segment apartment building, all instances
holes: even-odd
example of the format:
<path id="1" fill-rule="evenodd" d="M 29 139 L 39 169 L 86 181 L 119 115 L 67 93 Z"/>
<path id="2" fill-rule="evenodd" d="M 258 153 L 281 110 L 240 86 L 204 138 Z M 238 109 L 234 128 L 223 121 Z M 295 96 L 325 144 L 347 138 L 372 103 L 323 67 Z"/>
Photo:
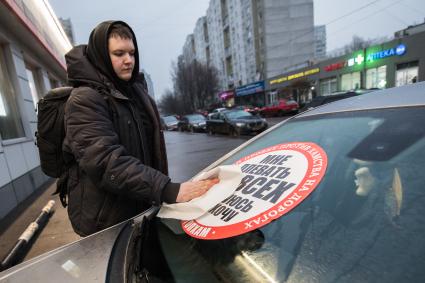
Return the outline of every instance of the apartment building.
<path id="1" fill-rule="evenodd" d="M 292 68 L 298 68 L 309 64 L 314 56 L 313 0 L 307 0 L 294 1 L 286 0 L 278 1 L 254 0 L 211 0 L 205 17 L 199 19 L 194 30 L 193 36 L 189 36 L 183 48 L 184 60 L 193 59 L 210 64 L 218 69 L 221 90 L 234 89 L 281 73 Z"/>
<path id="2" fill-rule="evenodd" d="M 321 25 L 319 26 L 315 26 L 314 29 L 314 58 L 316 61 L 325 59 L 326 57 L 327 46 L 326 27 L 325 25 Z"/>

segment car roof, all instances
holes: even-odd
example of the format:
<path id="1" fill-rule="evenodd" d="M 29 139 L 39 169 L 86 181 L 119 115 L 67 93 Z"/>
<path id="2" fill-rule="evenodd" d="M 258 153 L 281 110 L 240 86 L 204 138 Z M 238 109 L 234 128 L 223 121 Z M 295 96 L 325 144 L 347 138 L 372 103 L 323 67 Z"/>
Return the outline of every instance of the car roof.
<path id="1" fill-rule="evenodd" d="M 421 106 L 425 105 L 425 82 L 421 82 L 417 83 L 398 87 L 375 91 L 337 101 L 317 107 L 309 111 L 304 112 L 296 117 L 302 117 L 336 112 L 340 112 L 362 110 L 386 108 Z"/>

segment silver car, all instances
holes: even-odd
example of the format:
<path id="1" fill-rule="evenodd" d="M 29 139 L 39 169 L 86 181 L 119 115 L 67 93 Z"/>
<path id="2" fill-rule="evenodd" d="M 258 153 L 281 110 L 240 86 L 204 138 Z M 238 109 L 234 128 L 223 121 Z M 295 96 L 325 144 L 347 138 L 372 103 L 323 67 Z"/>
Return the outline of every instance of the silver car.
<path id="1" fill-rule="evenodd" d="M 229 164 L 239 164 L 244 176 L 241 183 L 232 196 L 219 203 L 198 219 L 181 222 L 154 218 L 157 208 L 153 208 L 140 216 L 14 267 L 0 274 L 0 282 L 19 282 L 152 282 L 425 282 L 425 144 L 425 82 L 374 92 L 328 104 L 292 117 L 255 137 L 214 163 L 209 168 Z"/>

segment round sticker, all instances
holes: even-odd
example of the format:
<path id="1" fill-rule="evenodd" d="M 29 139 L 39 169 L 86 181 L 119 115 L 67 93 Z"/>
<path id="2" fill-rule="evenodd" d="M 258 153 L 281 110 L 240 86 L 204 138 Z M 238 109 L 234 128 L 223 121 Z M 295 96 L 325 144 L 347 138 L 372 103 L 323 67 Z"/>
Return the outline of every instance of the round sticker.
<path id="1" fill-rule="evenodd" d="M 196 220 L 182 221 L 182 228 L 190 236 L 201 239 L 220 239 L 239 235 L 257 229 L 286 214 L 298 205 L 310 194 L 315 190 L 325 173 L 327 164 L 327 157 L 325 152 L 318 144 L 303 142 L 294 142 L 272 146 L 258 151 L 240 159 L 235 164 L 240 166 L 243 176 L 241 183 L 232 195 L 216 205 L 205 214 Z"/>

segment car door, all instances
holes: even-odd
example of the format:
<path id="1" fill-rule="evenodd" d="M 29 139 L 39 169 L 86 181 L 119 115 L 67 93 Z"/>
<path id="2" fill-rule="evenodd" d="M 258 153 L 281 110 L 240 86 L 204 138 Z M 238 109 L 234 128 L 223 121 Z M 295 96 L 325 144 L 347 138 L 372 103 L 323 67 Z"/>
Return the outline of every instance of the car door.
<path id="1" fill-rule="evenodd" d="M 230 128 L 229 130 L 230 125 L 226 117 L 223 113 L 219 113 L 219 131 L 220 133 L 225 134 L 229 133 Z"/>
<path id="2" fill-rule="evenodd" d="M 183 131 L 187 131 L 188 129 L 189 122 L 187 117 L 185 117 L 187 116 L 183 117 L 182 122 L 182 127 Z"/>
<path id="3" fill-rule="evenodd" d="M 207 131 L 209 130 L 213 133 L 218 133 L 219 131 L 220 126 L 219 113 L 213 113 L 207 121 Z"/>

